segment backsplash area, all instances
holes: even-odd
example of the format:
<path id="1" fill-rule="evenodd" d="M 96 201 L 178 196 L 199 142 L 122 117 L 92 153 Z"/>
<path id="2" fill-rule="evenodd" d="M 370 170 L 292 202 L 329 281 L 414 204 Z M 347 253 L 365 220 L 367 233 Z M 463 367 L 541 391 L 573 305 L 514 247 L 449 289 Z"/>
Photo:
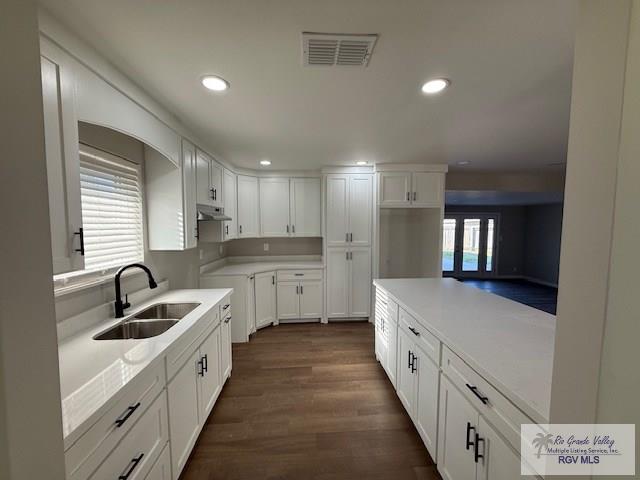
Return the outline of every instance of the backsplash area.
<path id="1" fill-rule="evenodd" d="M 226 252 L 226 256 L 232 257 L 251 256 L 267 256 L 298 255 L 322 255 L 322 238 L 279 238 L 258 238 L 238 239 L 225 243 Z M 268 245 L 268 250 L 265 250 L 265 244 Z"/>

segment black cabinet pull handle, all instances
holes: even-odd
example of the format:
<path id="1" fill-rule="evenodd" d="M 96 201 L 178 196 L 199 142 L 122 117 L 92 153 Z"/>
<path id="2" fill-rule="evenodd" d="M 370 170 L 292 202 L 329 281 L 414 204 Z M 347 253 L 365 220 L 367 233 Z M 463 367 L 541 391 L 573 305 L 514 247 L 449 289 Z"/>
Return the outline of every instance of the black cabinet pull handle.
<path id="1" fill-rule="evenodd" d="M 410 192 L 407 191 L 406 193 L 407 201 L 410 201 Z"/>
<path id="2" fill-rule="evenodd" d="M 292 230 L 292 233 L 296 234 L 295 233 L 295 225 L 293 225 L 291 226 Z"/>
<path id="3" fill-rule="evenodd" d="M 204 372 L 208 372 L 208 356 L 206 353 L 203 357 L 203 370 Z"/>
<path id="4" fill-rule="evenodd" d="M 417 192 L 413 192 L 413 201 L 416 201 L 417 199 Z"/>
<path id="5" fill-rule="evenodd" d="M 289 225 L 287 225 L 286 228 L 286 233 L 289 233 Z"/>
<path id="6" fill-rule="evenodd" d="M 81 248 L 75 249 L 75 251 L 80 253 L 81 257 L 85 255 L 84 232 L 83 227 L 80 227 L 77 232 L 74 232 L 74 235 L 79 235 L 80 247 Z"/>
<path id="7" fill-rule="evenodd" d="M 226 235 L 230 234 L 229 233 L 229 226 L 227 225 L 225 226 L 226 230 Z"/>
<path id="8" fill-rule="evenodd" d="M 300 288 L 300 294 L 303 295 L 303 285 L 301 285 Z"/>
<path id="9" fill-rule="evenodd" d="M 478 388 L 477 386 L 473 386 L 469 384 L 465 384 L 474 394 L 483 404 L 487 405 L 489 398 L 485 396 L 480 393 L 479 394 Z"/>
<path id="10" fill-rule="evenodd" d="M 414 373 L 417 371 L 417 364 L 416 359 L 417 361 L 417 356 L 415 356 L 412 352 L 412 361 L 411 372 Z"/>
<path id="11" fill-rule="evenodd" d="M 232 317 L 230 316 L 225 319 L 225 323 L 229 323 Z"/>
<path id="12" fill-rule="evenodd" d="M 127 408 L 127 411 L 125 415 L 121 418 L 116 420 L 115 423 L 117 428 L 120 428 L 131 416 L 140 406 L 142 404 L 139 402 L 134 405 Z"/>
<path id="13" fill-rule="evenodd" d="M 411 353 L 409 350 L 408 355 L 408 368 L 411 368 Z"/>
<path id="14" fill-rule="evenodd" d="M 198 366 L 200 367 L 197 373 L 202 377 L 204 377 L 204 365 L 203 358 L 201 358 L 197 363 Z"/>
<path id="15" fill-rule="evenodd" d="M 230 304 L 227 304 L 223 306 L 223 310 L 227 310 L 230 306 Z"/>
<path id="16" fill-rule="evenodd" d="M 466 450 L 469 450 L 471 446 L 474 446 L 474 442 L 470 440 L 470 434 L 472 430 L 473 430 L 475 434 L 475 427 L 472 427 L 470 423 L 468 422 L 467 421 L 466 440 Z"/>
<path id="17" fill-rule="evenodd" d="M 416 331 L 413 327 L 410 326 L 408 327 L 409 329 L 414 335 L 419 336 L 420 336 L 420 332 Z"/>
<path id="18" fill-rule="evenodd" d="M 484 455 L 479 453 L 479 443 L 482 442 L 483 444 L 483 454 L 484 452 L 484 447 L 485 441 L 484 439 L 480 437 L 478 433 L 475 433 L 474 457 L 475 463 L 478 463 L 479 458 L 480 459 L 484 459 Z"/>
<path id="19" fill-rule="evenodd" d="M 125 474 L 119 476 L 117 480 L 127 480 L 132 473 L 138 465 L 144 456 L 143 452 L 137 457 L 133 459 L 132 459 L 130 468 L 128 470 Z"/>
<path id="20" fill-rule="evenodd" d="M 272 285 L 275 285 L 275 276 L 272 275 Z"/>

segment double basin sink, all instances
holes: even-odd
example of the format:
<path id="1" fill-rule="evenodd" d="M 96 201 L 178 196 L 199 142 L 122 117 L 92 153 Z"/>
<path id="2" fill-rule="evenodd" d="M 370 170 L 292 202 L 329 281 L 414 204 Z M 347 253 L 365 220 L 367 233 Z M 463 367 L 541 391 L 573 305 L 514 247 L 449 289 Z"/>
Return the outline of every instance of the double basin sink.
<path id="1" fill-rule="evenodd" d="M 150 306 L 127 318 L 118 324 L 94 336 L 94 340 L 112 340 L 135 339 L 143 339 L 157 336 L 165 332 L 177 323 L 188 314 L 200 305 L 200 303 L 159 303 Z"/>

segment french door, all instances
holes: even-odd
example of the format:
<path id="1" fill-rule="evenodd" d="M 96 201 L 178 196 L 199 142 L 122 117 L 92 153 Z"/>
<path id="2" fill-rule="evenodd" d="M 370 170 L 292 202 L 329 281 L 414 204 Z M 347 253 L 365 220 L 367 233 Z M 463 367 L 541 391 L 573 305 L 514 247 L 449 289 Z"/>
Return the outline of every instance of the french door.
<path id="1" fill-rule="evenodd" d="M 468 277 L 490 277 L 495 275 L 497 262 L 497 237 L 499 216 L 495 214 L 452 214 L 444 216 L 443 225 L 442 260 L 443 276 Z"/>

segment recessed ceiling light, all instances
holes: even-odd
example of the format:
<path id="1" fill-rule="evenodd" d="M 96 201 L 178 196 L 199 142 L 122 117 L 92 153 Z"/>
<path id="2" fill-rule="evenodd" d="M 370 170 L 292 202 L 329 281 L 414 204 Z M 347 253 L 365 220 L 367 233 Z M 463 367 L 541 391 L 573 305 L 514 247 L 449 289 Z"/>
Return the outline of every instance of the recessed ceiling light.
<path id="1" fill-rule="evenodd" d="M 267 166 L 271 165 L 271 161 L 269 160 L 261 160 L 260 163 L 260 165 Z"/>
<path id="2" fill-rule="evenodd" d="M 367 165 L 367 162 L 365 161 L 358 161 L 357 160 L 356 165 L 360 166 L 365 165 Z"/>
<path id="3" fill-rule="evenodd" d="M 213 91 L 220 92 L 227 90 L 230 86 L 228 82 L 222 78 L 214 75 L 210 75 L 203 77 L 201 81 L 204 87 L 208 89 Z"/>
<path id="4" fill-rule="evenodd" d="M 470 161 L 458 161 L 457 164 L 458 165 L 464 166 L 465 165 L 469 165 L 470 163 Z"/>
<path id="5" fill-rule="evenodd" d="M 447 88 L 451 83 L 448 79 L 443 78 L 434 79 L 430 80 L 423 84 L 421 91 L 426 94 L 435 94 L 440 92 Z"/>

